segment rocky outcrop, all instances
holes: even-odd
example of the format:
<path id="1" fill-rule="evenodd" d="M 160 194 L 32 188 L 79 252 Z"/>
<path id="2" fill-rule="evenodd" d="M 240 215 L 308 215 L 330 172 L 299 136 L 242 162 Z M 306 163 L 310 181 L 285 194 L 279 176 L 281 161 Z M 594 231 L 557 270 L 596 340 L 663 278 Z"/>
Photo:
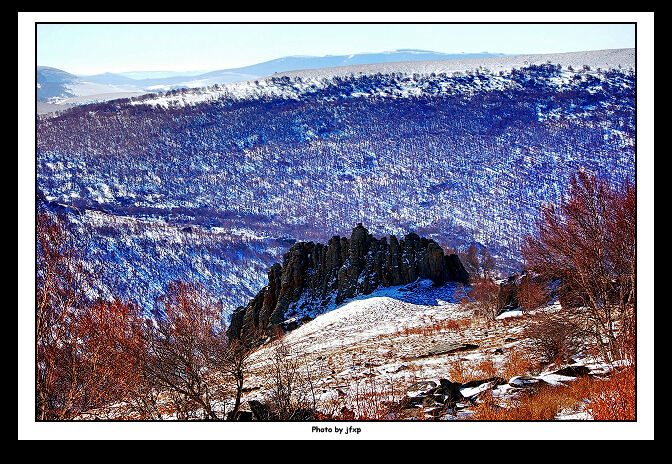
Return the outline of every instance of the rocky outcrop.
<path id="1" fill-rule="evenodd" d="M 228 335 L 233 338 L 258 338 L 268 334 L 283 324 L 291 307 L 293 313 L 298 308 L 324 309 L 331 304 L 339 304 L 355 296 L 371 294 L 376 288 L 408 284 L 420 279 L 430 279 L 438 285 L 448 281 L 467 282 L 469 276 L 456 254 L 445 255 L 442 248 L 435 242 L 412 233 L 399 240 L 395 237 L 376 239 L 360 223 L 353 230 L 350 238 L 333 236 L 326 245 L 309 242 L 296 242 L 283 257 L 282 265 L 276 263 L 268 270 L 268 284 L 244 307 L 237 308 L 231 316 Z"/>

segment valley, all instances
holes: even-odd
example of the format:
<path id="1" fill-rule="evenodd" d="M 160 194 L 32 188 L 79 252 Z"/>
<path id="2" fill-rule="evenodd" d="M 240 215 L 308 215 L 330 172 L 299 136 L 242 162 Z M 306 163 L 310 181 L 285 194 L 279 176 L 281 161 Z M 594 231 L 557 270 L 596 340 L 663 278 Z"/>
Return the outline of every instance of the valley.
<path id="1" fill-rule="evenodd" d="M 542 205 L 558 201 L 569 176 L 578 169 L 587 169 L 618 185 L 634 174 L 634 78 L 630 50 L 619 53 L 584 53 L 580 57 L 593 65 L 607 60 L 616 68 L 606 69 L 546 63 L 498 73 L 469 68 L 445 74 L 431 62 L 414 75 L 405 71 L 407 64 L 369 65 L 371 73 L 345 76 L 304 72 L 221 87 L 179 91 L 76 107 L 61 115 L 37 118 L 37 191 L 48 201 L 83 209 L 186 227 L 222 228 L 243 227 L 260 236 L 324 242 L 333 235 L 345 235 L 360 221 L 376 236 L 416 232 L 454 250 L 464 250 L 473 242 L 486 247 L 496 259 L 502 275 L 520 270 L 520 239 L 529 232 Z M 235 292 L 226 306 L 229 312 L 244 299 Z M 505 58 L 483 58 L 478 64 L 498 63 Z M 517 56 L 515 63 L 530 61 Z"/>
<path id="2" fill-rule="evenodd" d="M 81 348 L 87 388 L 80 388 L 80 373 L 55 387 L 44 374 L 39 397 L 41 420 L 207 420 L 274 421 L 633 420 L 635 265 L 636 79 L 633 48 L 544 55 L 494 56 L 352 64 L 340 56 L 333 66 L 280 71 L 235 82 L 206 82 L 190 75 L 198 85 L 115 95 L 92 102 L 74 92 L 37 103 L 36 156 L 38 348 L 45 351 L 36 371 L 76 372 Z M 605 413 L 611 394 L 628 405 Z"/>

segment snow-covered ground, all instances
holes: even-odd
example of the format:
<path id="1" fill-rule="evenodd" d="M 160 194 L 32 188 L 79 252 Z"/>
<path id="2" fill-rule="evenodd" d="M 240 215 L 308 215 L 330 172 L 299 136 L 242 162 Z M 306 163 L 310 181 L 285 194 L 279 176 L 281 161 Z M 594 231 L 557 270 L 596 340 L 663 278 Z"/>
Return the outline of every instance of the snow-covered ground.
<path id="1" fill-rule="evenodd" d="M 416 80 L 435 75 L 458 75 L 464 73 L 483 73 L 493 76 L 483 82 L 485 86 L 477 90 L 490 90 L 503 89 L 512 84 L 503 76 L 514 70 L 532 65 L 558 64 L 564 69 L 583 70 L 585 65 L 593 72 L 598 69 L 605 70 L 610 69 L 635 70 L 635 49 L 615 49 L 579 52 L 458 59 L 365 64 L 283 72 L 264 78 L 205 87 L 206 83 L 198 88 L 175 95 L 159 94 L 153 97 L 139 99 L 131 104 L 145 104 L 162 107 L 192 105 L 224 98 L 238 100 L 266 97 L 279 97 L 289 99 L 297 99 L 306 94 L 321 89 L 330 84 L 334 78 L 383 74 L 397 74 L 414 78 L 398 87 L 387 87 L 379 89 L 375 92 L 352 92 L 351 97 L 362 97 L 374 95 L 383 97 L 388 96 L 405 97 L 422 94 L 424 90 Z M 445 92 L 462 92 L 475 90 L 473 83 L 467 88 L 441 88 Z M 555 82 L 558 86 L 567 85 L 569 80 Z M 278 80 L 284 85 L 277 85 Z"/>
<path id="2" fill-rule="evenodd" d="M 457 303 L 460 294 L 457 283 L 435 288 L 430 281 L 420 281 L 409 285 L 381 289 L 368 296 L 358 297 L 321 315 L 285 335 L 281 340 L 268 343 L 253 353 L 250 359 L 250 375 L 245 384 L 251 390 L 244 399 L 266 401 L 269 385 L 267 374 L 279 345 L 288 350 L 289 357 L 318 378 L 314 379 L 314 389 L 318 394 L 318 400 L 327 410 L 330 404 L 356 404 L 363 393 L 375 391 L 398 402 L 404 395 L 413 396 L 414 392 L 406 389 L 419 382 L 438 382 L 442 379 L 464 382 L 455 376 L 460 373 L 486 379 L 487 373 L 477 374 L 478 370 L 491 365 L 495 370 L 507 362 L 507 356 L 514 351 L 527 351 L 527 340 L 521 336 L 525 317 L 518 317 L 488 323 Z M 461 393 L 466 399 L 474 398 L 490 389 L 494 398 L 504 400 L 517 394 L 525 384 L 541 382 L 550 385 L 562 385 L 576 378 L 552 373 L 557 367 L 522 373 L 505 378 L 508 383 L 497 386 L 488 383 L 462 389 Z M 586 411 L 566 410 L 555 418 L 564 420 L 591 419 Z M 446 415 L 444 419 L 469 419 L 472 413 L 466 403 L 454 414 Z M 434 349 L 449 344 L 477 347 L 443 353 Z M 589 367 L 596 372 L 610 368 L 593 360 L 578 363 Z M 561 310 L 557 304 L 537 311 L 550 312 Z"/>
<path id="3" fill-rule="evenodd" d="M 415 398 L 421 402 L 427 391 L 444 379 L 465 384 L 468 380 L 484 380 L 484 382 L 458 387 L 463 399 L 437 417 L 442 420 L 472 420 L 475 408 L 487 394 L 496 404 L 504 405 L 538 384 L 562 388 L 578 378 L 556 373 L 559 366 L 540 364 L 513 372 L 503 368 L 511 354 L 529 353 L 529 341 L 523 333 L 527 317 L 563 310 L 555 304 L 512 318 L 487 321 L 458 303 L 462 289 L 455 283 L 437 287 L 426 279 L 407 285 L 380 289 L 369 296 L 356 297 L 318 316 L 285 335 L 254 350 L 248 359 L 241 409 L 248 409 L 249 401 L 270 402 L 279 359 L 286 370 L 280 375 L 293 375 L 293 391 L 302 393 L 307 405 L 327 414 L 339 414 L 344 406 L 358 415 L 366 408 L 384 401 L 398 403 Z M 591 375 L 609 374 L 618 363 L 609 365 L 588 356 L 578 356 L 571 367 L 589 370 Z M 593 420 L 585 401 L 561 409 L 555 416 L 556 421 Z M 215 410 L 222 415 L 233 407 L 233 383 L 222 379 L 228 397 L 215 403 Z M 83 417 L 123 418 L 125 404 L 117 404 Z M 433 419 L 434 410 L 424 405 L 417 407 L 418 415 L 391 415 L 389 419 Z M 167 400 L 163 419 L 177 419 Z M 193 419 L 203 417 L 200 411 L 193 411 Z"/>

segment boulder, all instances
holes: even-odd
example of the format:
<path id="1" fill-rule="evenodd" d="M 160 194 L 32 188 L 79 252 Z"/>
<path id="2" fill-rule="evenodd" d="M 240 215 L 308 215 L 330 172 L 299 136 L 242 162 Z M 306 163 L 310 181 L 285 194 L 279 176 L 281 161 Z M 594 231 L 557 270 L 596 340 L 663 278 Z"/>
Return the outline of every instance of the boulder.
<path id="1" fill-rule="evenodd" d="M 578 377 L 585 376 L 589 375 L 590 371 L 588 367 L 581 365 L 574 365 L 565 367 L 553 372 L 555 374 L 570 377 Z"/>
<path id="2" fill-rule="evenodd" d="M 440 386 L 433 392 L 436 394 L 440 394 L 444 396 L 444 403 L 455 403 L 464 398 L 460 391 L 462 384 L 445 379 L 440 379 Z"/>
<path id="3" fill-rule="evenodd" d="M 500 377 L 492 377 L 490 378 L 470 381 L 462 384 L 461 388 L 472 388 L 480 386 L 486 383 L 491 383 L 493 387 L 500 385 L 507 384 L 506 380 Z"/>
<path id="4" fill-rule="evenodd" d="M 235 418 L 233 417 L 232 413 L 228 413 L 227 416 L 227 420 L 244 421 L 252 421 L 254 417 L 254 415 L 252 411 L 240 410 L 237 414 Z"/>
<path id="5" fill-rule="evenodd" d="M 518 388 L 522 388 L 537 387 L 543 385 L 547 383 L 542 379 L 534 377 L 524 375 L 522 376 L 516 376 L 510 379 L 508 383 L 511 386 Z"/>
<path id="6" fill-rule="evenodd" d="M 408 388 L 405 394 L 410 397 L 417 396 L 421 393 L 425 393 L 430 390 L 437 387 L 437 383 L 433 381 L 421 381 L 415 383 Z"/>
<path id="7" fill-rule="evenodd" d="M 478 345 L 466 343 L 440 343 L 432 346 L 429 350 L 427 356 L 435 356 L 476 349 Z"/>
<path id="8" fill-rule="evenodd" d="M 258 421 L 262 421 L 277 420 L 277 417 L 270 411 L 270 407 L 256 400 L 251 400 L 247 402 L 250 407 L 254 419 Z"/>

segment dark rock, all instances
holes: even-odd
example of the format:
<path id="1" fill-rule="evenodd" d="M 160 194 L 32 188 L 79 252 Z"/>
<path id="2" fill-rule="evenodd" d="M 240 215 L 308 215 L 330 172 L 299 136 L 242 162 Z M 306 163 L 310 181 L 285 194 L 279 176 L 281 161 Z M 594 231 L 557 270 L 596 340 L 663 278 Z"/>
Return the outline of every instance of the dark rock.
<path id="1" fill-rule="evenodd" d="M 232 412 L 228 413 L 227 416 L 227 420 L 232 421 L 230 420 L 241 421 L 252 421 L 254 417 L 254 415 L 252 411 L 248 411 L 242 410 L 243 411 L 239 411 L 234 419 Z"/>
<path id="2" fill-rule="evenodd" d="M 432 381 L 421 381 L 415 383 L 408 388 L 406 392 L 407 394 L 412 392 L 421 391 L 425 392 L 433 388 L 436 388 L 437 386 L 436 382 Z"/>
<path id="3" fill-rule="evenodd" d="M 440 379 L 438 387 L 434 381 L 424 381 L 418 382 L 409 387 L 404 398 L 398 403 L 396 408 L 402 419 L 421 418 L 427 415 L 438 418 L 453 410 L 468 407 L 475 404 L 474 399 L 477 395 L 465 397 L 460 390 L 467 388 L 474 388 L 486 384 L 488 390 L 507 383 L 505 379 L 498 377 L 491 377 L 485 379 L 475 380 L 464 383 L 454 382 L 447 379 Z"/>
<path id="4" fill-rule="evenodd" d="M 460 391 L 462 384 L 445 379 L 440 379 L 440 386 L 433 393 L 438 394 L 444 395 L 444 403 L 454 403 L 464 398 Z"/>
<path id="5" fill-rule="evenodd" d="M 446 396 L 442 394 L 430 394 L 422 398 L 421 406 L 426 409 L 429 408 L 435 408 L 444 406 L 446 400 Z"/>
<path id="6" fill-rule="evenodd" d="M 286 319 L 308 307 L 314 314 L 333 301 L 340 303 L 355 296 L 370 294 L 378 288 L 412 283 L 418 279 L 431 279 L 437 286 L 447 281 L 468 282 L 468 275 L 457 255 L 444 255 L 443 250 L 437 243 L 412 233 L 408 234 L 400 241 L 394 237 L 375 239 L 360 222 L 353 230 L 350 239 L 337 236 L 332 237 L 326 245 L 309 242 L 296 242 L 283 257 L 282 265 L 275 264 L 268 270 L 268 284 L 244 307 L 237 308 L 232 315 L 227 333 L 230 338 L 260 339 L 268 336 L 278 327 L 291 331 L 305 321 L 293 321 L 282 326 Z"/>
<path id="7" fill-rule="evenodd" d="M 417 407 L 426 406 L 426 401 L 430 401 L 435 402 L 435 400 L 431 398 L 434 391 L 436 391 L 437 385 L 435 381 L 420 381 L 410 386 L 406 392 L 406 396 L 401 401 L 401 408 Z M 426 400 L 429 396 L 430 400 Z"/>
<path id="8" fill-rule="evenodd" d="M 478 345 L 465 343 L 441 343 L 435 345 L 431 347 L 426 356 L 435 356 L 445 354 L 470 350 L 478 348 Z"/>
<path id="9" fill-rule="evenodd" d="M 462 384 L 461 388 L 473 388 L 492 381 L 493 387 L 500 385 L 506 384 L 507 382 L 506 380 L 500 377 L 492 377 L 490 378 L 470 381 Z"/>
<path id="10" fill-rule="evenodd" d="M 524 375 L 522 376 L 516 376 L 509 380 L 508 384 L 514 387 L 521 388 L 528 388 L 532 387 L 532 388 L 547 384 L 543 379 L 533 377 Z"/>
<path id="11" fill-rule="evenodd" d="M 256 400 L 248 401 L 254 420 L 261 421 L 276 421 L 281 420 L 304 421 L 316 420 L 318 416 L 316 412 L 311 409 L 307 408 L 296 409 L 296 410 L 279 415 L 271 410 L 269 406 Z"/>
<path id="12" fill-rule="evenodd" d="M 297 421 L 309 421 L 316 420 L 318 416 L 316 412 L 311 409 L 307 408 L 303 408 L 297 410 L 293 412 L 291 416 L 288 420 Z"/>
<path id="13" fill-rule="evenodd" d="M 277 420 L 277 417 L 270 411 L 270 407 L 256 400 L 249 400 L 248 404 L 255 420 L 262 421 Z"/>
<path id="14" fill-rule="evenodd" d="M 576 366 L 568 366 L 560 369 L 552 373 L 554 374 L 571 377 L 577 377 L 586 376 L 590 374 L 590 369 L 585 366 L 580 365 Z"/>

